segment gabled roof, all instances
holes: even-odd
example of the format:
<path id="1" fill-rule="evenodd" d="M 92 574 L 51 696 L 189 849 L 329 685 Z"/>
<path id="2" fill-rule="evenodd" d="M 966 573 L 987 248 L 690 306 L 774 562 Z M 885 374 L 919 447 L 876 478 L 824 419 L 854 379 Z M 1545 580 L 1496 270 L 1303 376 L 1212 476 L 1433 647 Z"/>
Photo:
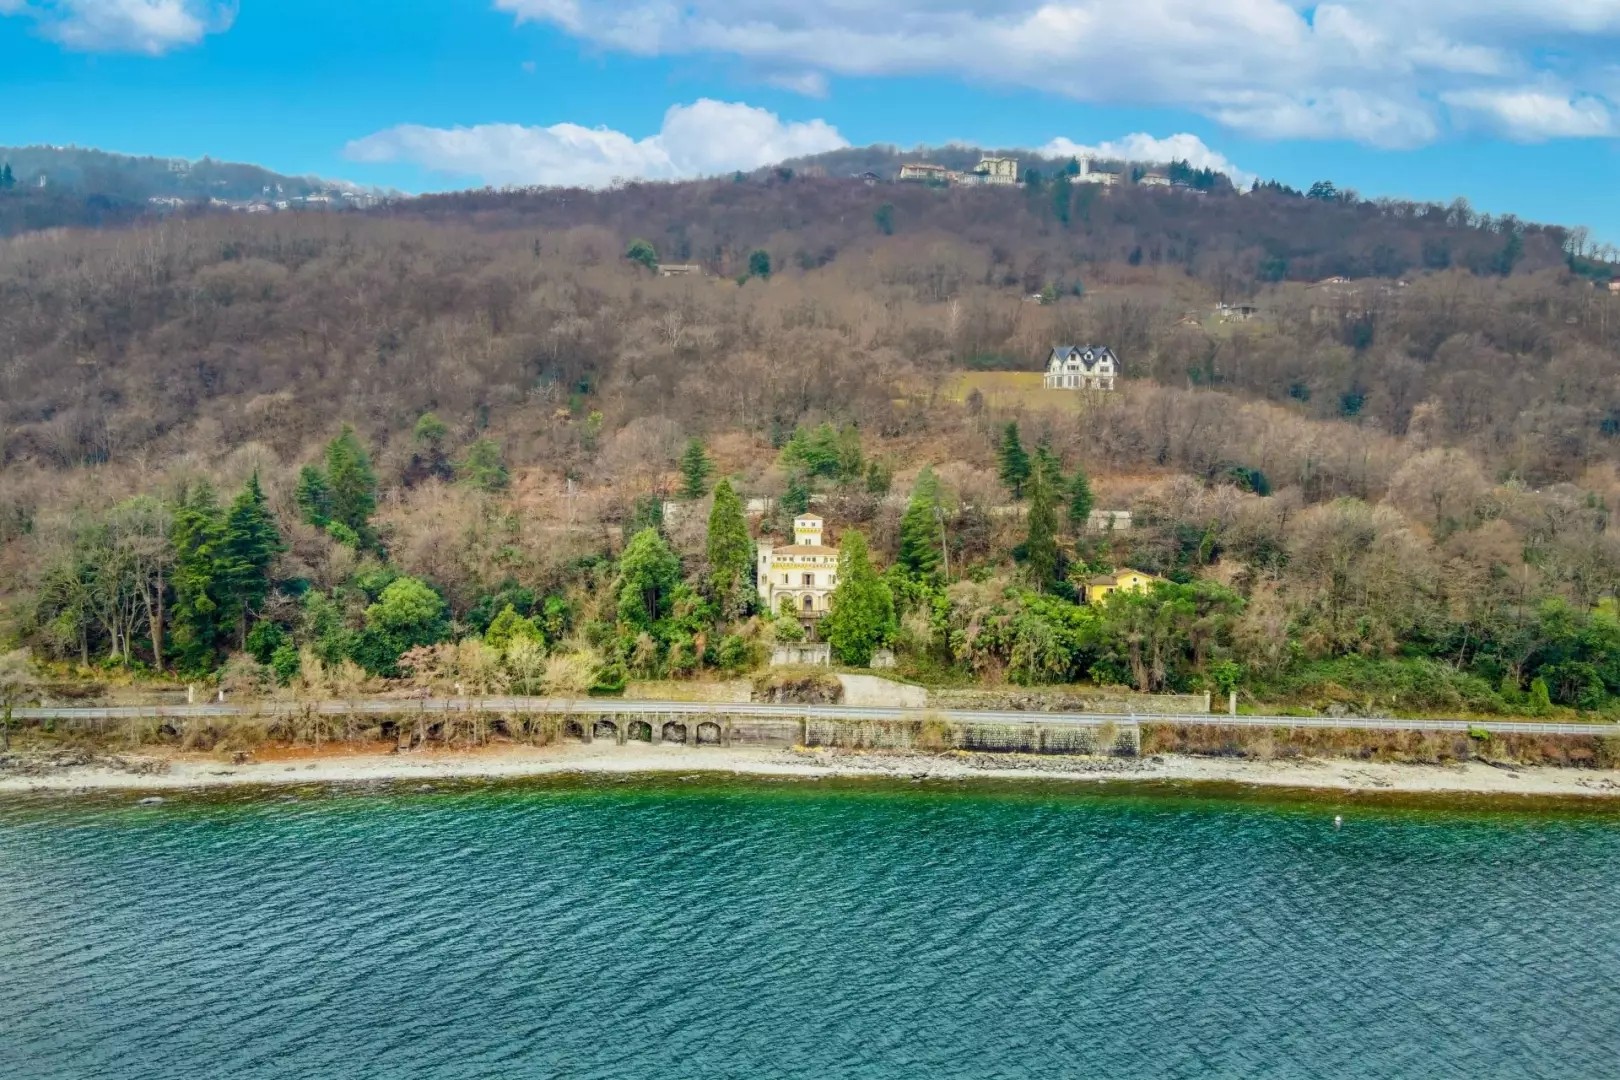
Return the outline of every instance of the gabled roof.
<path id="1" fill-rule="evenodd" d="M 1107 359 L 1117 360 L 1107 346 L 1082 346 L 1062 345 L 1054 348 L 1048 362 L 1068 363 L 1076 360 L 1083 368 L 1090 370 Z"/>
<path id="2" fill-rule="evenodd" d="M 1088 580 L 1087 585 L 1108 586 L 1117 586 L 1120 578 L 1132 575 L 1140 576 L 1154 582 L 1163 582 L 1168 580 L 1147 572 L 1129 568 L 1125 568 L 1114 573 L 1097 575 Z"/>

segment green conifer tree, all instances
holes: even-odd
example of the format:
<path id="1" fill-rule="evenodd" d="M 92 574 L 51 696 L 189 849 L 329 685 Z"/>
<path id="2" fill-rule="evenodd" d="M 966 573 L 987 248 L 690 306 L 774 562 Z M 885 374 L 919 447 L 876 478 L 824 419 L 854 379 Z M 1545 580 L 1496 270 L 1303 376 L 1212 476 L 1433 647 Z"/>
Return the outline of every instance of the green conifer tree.
<path id="1" fill-rule="evenodd" d="M 255 472 L 246 487 L 234 501 L 225 516 L 215 576 L 218 581 L 225 615 L 237 623 L 239 647 L 245 648 L 249 623 L 262 607 L 269 590 L 271 565 L 274 559 L 285 547 Z"/>
<path id="2" fill-rule="evenodd" d="M 327 447 L 325 458 L 325 477 L 329 493 L 332 521 L 347 527 L 365 544 L 371 541 L 370 519 L 375 510 L 377 482 L 366 452 L 352 427 L 346 424 L 339 435 Z"/>
<path id="3" fill-rule="evenodd" d="M 1027 538 L 1025 544 L 1025 558 L 1031 584 L 1038 591 L 1045 591 L 1056 582 L 1060 564 L 1060 555 L 1056 540 L 1057 520 L 1056 510 L 1057 494 L 1055 486 L 1049 478 L 1045 462 L 1038 457 L 1032 464 L 1028 487 L 1030 500 Z"/>
<path id="4" fill-rule="evenodd" d="M 300 471 L 295 493 L 295 501 L 300 509 L 304 521 L 319 528 L 325 529 L 332 519 L 331 497 L 325 474 L 318 468 L 312 465 L 304 465 Z"/>
<path id="5" fill-rule="evenodd" d="M 888 585 L 871 565 L 866 540 L 861 532 L 852 529 L 844 535 L 840 548 L 838 584 L 831 598 L 831 610 L 822 624 L 827 639 L 840 662 L 853 666 L 867 666 L 874 650 L 892 641 L 897 625 L 893 595 Z"/>
<path id="6" fill-rule="evenodd" d="M 752 574 L 753 560 L 753 544 L 749 534 L 742 501 L 728 481 L 723 479 L 716 488 L 714 502 L 708 522 L 707 549 L 712 595 L 724 618 L 733 618 L 740 612 Z"/>
<path id="7" fill-rule="evenodd" d="M 906 573 L 920 580 L 932 579 L 938 571 L 941 557 L 940 514 L 938 482 L 931 468 L 925 467 L 919 475 L 913 489 L 908 507 L 900 524 L 899 563 Z"/>
<path id="8" fill-rule="evenodd" d="M 701 499 L 708 491 L 708 482 L 714 467 L 701 441 L 693 437 L 689 442 L 681 458 L 680 467 L 683 478 L 681 492 L 683 498 L 689 500 Z"/>
<path id="9" fill-rule="evenodd" d="M 7 163 L 2 167 L 0 167 L 0 190 L 9 190 L 15 187 L 15 177 L 11 165 Z"/>
<path id="10" fill-rule="evenodd" d="M 1064 479 L 1061 459 L 1052 450 L 1048 439 L 1043 437 L 1035 448 L 1034 459 L 1039 460 L 1044 470 L 1047 480 L 1053 487 L 1055 491 L 1066 491 L 1067 485 Z"/>
<path id="11" fill-rule="evenodd" d="M 649 271 L 656 271 L 659 261 L 659 256 L 655 247 L 649 242 L 643 239 L 638 238 L 632 240 L 628 246 L 625 255 L 628 260 L 641 264 Z"/>
<path id="12" fill-rule="evenodd" d="M 1000 478 L 1015 500 L 1023 498 L 1024 488 L 1030 477 L 1031 464 L 1029 456 L 1023 447 L 1017 422 L 1013 421 L 1006 425 L 998 455 Z"/>
<path id="13" fill-rule="evenodd" d="M 225 522 L 211 486 L 204 482 L 186 493 L 174 512 L 173 539 L 176 558 L 171 580 L 176 599 L 171 613 L 172 639 L 182 672 L 199 673 L 211 670 L 216 663 L 222 627 L 221 583 L 218 579 L 220 549 L 224 540 Z"/>
<path id="14" fill-rule="evenodd" d="M 795 473 L 790 478 L 785 492 L 780 501 L 782 513 L 790 518 L 799 516 L 807 512 L 810 504 L 810 491 L 807 481 L 802 475 Z"/>
<path id="15" fill-rule="evenodd" d="M 1087 475 L 1083 469 L 1077 469 L 1068 486 L 1068 503 L 1067 514 L 1071 527 L 1077 531 L 1085 528 L 1089 520 L 1094 504 L 1094 499 Z"/>

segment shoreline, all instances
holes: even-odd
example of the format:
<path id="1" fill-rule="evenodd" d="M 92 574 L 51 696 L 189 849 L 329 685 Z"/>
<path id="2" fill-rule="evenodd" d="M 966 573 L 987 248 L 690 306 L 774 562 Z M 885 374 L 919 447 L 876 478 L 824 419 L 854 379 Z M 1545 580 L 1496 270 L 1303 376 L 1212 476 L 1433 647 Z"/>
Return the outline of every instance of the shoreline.
<path id="1" fill-rule="evenodd" d="M 1329 794 L 1509 796 L 1606 801 L 1620 798 L 1620 771 L 1534 766 L 1495 766 L 1477 762 L 1440 766 L 1333 759 L 1256 760 L 1166 755 L 1137 759 L 1090 759 L 1003 754 L 652 746 L 593 745 L 497 746 L 478 749 L 391 753 L 376 747 L 269 748 L 247 763 L 231 764 L 212 754 L 158 753 L 55 764 L 44 754 L 26 769 L 0 772 L 0 795 L 135 792 L 155 793 L 263 786 L 457 780 L 504 780 L 576 774 L 603 776 L 674 773 L 706 773 L 792 780 L 863 777 L 908 780 L 1002 781 L 1019 780 L 1089 784 L 1123 781 L 1303 790 Z"/>

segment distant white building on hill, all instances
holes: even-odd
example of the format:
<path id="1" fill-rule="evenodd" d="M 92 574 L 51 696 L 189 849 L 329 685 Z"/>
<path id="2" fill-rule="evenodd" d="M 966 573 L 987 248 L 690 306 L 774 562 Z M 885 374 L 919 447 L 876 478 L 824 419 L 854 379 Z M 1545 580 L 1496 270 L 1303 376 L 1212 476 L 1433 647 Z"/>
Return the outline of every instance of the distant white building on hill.
<path id="1" fill-rule="evenodd" d="M 1061 345 L 1054 348 L 1048 358 L 1044 378 L 1045 389 L 1114 391 L 1120 365 L 1111 349 L 1105 346 L 1083 346 Z"/>
<path id="2" fill-rule="evenodd" d="M 1078 158 L 1079 172 L 1074 178 L 1074 182 L 1099 185 L 1105 187 L 1114 187 L 1118 182 L 1117 174 L 1105 171 L 1099 172 L 1091 172 L 1091 162 L 1088 157 Z"/>

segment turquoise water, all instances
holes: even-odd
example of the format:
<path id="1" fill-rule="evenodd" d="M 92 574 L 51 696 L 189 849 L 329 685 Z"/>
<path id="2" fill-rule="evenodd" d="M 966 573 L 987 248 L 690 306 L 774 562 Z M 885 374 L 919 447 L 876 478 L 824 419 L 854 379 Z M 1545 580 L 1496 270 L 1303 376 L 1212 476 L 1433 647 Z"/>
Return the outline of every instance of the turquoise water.
<path id="1" fill-rule="evenodd" d="M 1620 1074 L 1620 818 L 1577 814 L 1514 814 L 1224 801 L 1184 796 L 1033 787 L 997 789 L 642 780 L 403 792 L 264 794 L 136 807 L 133 800 L 0 802 L 0 1075 L 10 1080 L 110 1078 L 833 1077 L 879 1078 L 1166 1077 L 1612 1077 Z"/>

